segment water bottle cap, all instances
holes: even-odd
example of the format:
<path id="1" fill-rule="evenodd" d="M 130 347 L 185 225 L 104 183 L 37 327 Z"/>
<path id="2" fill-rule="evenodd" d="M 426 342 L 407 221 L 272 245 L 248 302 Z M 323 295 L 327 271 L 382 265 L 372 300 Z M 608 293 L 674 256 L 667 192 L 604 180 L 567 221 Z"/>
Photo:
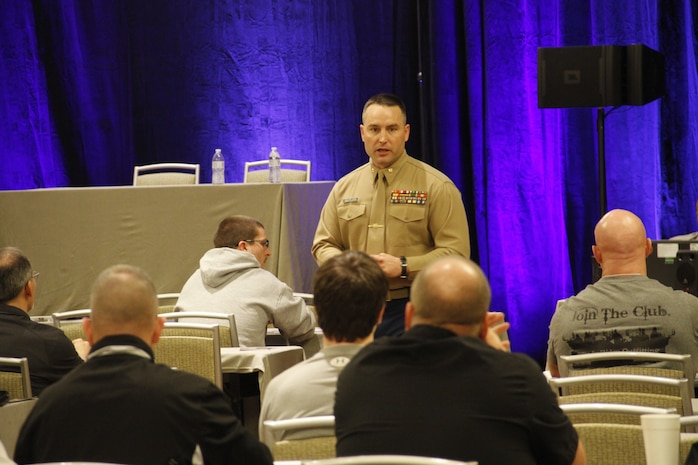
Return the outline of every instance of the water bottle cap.
<path id="1" fill-rule="evenodd" d="M 215 152 L 221 152 L 221 149 L 215 149 Z"/>
<path id="2" fill-rule="evenodd" d="M 273 151 L 277 151 L 277 147 L 272 147 L 271 150 Z"/>

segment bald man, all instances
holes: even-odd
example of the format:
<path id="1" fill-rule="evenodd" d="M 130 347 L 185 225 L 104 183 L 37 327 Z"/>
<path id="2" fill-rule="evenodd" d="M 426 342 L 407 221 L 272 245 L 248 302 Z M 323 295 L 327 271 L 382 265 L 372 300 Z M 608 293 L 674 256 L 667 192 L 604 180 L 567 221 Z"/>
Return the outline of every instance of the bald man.
<path id="1" fill-rule="evenodd" d="M 91 318 L 84 320 L 83 325 L 92 348 L 86 362 L 45 391 L 21 429 L 15 453 L 15 461 L 20 464 L 47 462 L 80 461 L 118 463 L 134 465 L 171 465 L 192 463 L 197 445 L 206 464 L 273 464 L 269 449 L 255 439 L 234 415 L 229 401 L 221 390 L 204 378 L 154 363 L 152 346 L 158 342 L 164 321 L 157 316 L 156 291 L 149 277 L 139 268 L 119 264 L 102 272 L 94 284 L 91 297 Z"/>
<path id="2" fill-rule="evenodd" d="M 402 336 L 377 339 L 359 352 L 339 375 L 334 412 L 336 420 L 337 455 L 394 454 L 428 456 L 465 461 L 476 461 L 481 465 L 505 464 L 577 465 L 586 463 L 585 455 L 573 426 L 561 410 L 538 365 L 526 355 L 497 350 L 486 343 L 491 316 L 488 312 L 491 296 L 487 279 L 476 264 L 462 257 L 451 256 L 433 261 L 416 276 L 405 312 L 406 331 Z"/>
<path id="3" fill-rule="evenodd" d="M 631 351 L 691 354 L 694 361 L 698 359 L 698 298 L 686 292 L 674 290 L 647 276 L 646 258 L 652 251 L 652 243 L 641 220 L 630 211 L 617 209 L 609 212 L 601 218 L 594 231 L 596 244 L 592 248 L 593 255 L 602 269 L 602 278 L 575 296 L 559 301 L 551 321 L 548 347 L 547 366 L 553 376 L 559 376 L 558 362 L 560 355 L 613 351 Z"/>

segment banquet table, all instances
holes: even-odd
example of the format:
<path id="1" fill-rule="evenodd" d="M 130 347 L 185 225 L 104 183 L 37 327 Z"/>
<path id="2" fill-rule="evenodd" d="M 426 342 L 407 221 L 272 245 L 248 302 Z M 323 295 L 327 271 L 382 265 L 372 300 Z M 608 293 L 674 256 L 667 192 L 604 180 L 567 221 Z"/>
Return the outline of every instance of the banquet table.
<path id="1" fill-rule="evenodd" d="M 310 251 L 321 209 L 333 185 L 333 181 L 271 184 L 259 183 L 215 185 L 141 186 L 36 189 L 20 191 L 0 191 L 0 246 L 17 246 L 28 256 L 35 270 L 41 273 L 38 282 L 38 295 L 32 315 L 48 315 L 56 312 L 89 307 L 90 286 L 102 269 L 118 263 L 126 263 L 143 267 L 154 280 L 158 293 L 179 292 L 187 279 L 198 266 L 199 258 L 213 246 L 213 238 L 219 222 L 226 216 L 240 214 L 256 217 L 264 224 L 272 254 L 265 267 L 298 292 L 312 293 L 312 280 L 317 268 Z"/>
<path id="2" fill-rule="evenodd" d="M 304 360 L 304 350 L 299 346 L 267 346 L 265 347 L 243 347 L 221 348 L 221 367 L 223 374 L 245 374 L 258 372 L 259 391 L 263 396 L 266 386 L 273 375 L 265 372 L 264 358 L 273 359 L 271 365 L 280 367 L 283 369 L 288 368 Z"/>

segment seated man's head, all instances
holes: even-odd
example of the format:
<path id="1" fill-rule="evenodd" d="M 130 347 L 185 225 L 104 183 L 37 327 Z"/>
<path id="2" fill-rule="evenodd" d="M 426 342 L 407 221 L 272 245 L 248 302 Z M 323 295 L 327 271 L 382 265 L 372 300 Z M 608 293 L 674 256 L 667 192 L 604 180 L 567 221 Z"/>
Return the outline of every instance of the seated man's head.
<path id="1" fill-rule="evenodd" d="M 158 303 L 156 290 L 149 276 L 140 268 L 128 265 L 115 265 L 103 271 L 93 285 L 91 295 L 91 317 L 83 322 L 85 332 L 91 345 L 107 336 L 127 334 L 137 336 L 151 345 L 158 341 L 164 323 L 163 319 L 158 317 Z"/>
<path id="2" fill-rule="evenodd" d="M 371 341 L 375 328 L 382 318 L 388 287 L 387 278 L 376 262 L 363 252 L 347 251 L 330 259 L 319 268 L 314 280 L 314 303 L 318 317 L 319 325 L 322 329 L 327 340 L 339 343 L 365 343 Z"/>
<path id="3" fill-rule="evenodd" d="M 490 286 L 483 272 L 477 264 L 460 256 L 447 256 L 433 262 L 419 272 L 411 287 L 410 299 L 406 307 L 406 325 L 408 329 L 412 326 L 423 324 L 442 327 L 460 335 L 478 336 L 484 339 L 487 332 L 486 318 L 491 300 Z"/>
<path id="4" fill-rule="evenodd" d="M 645 227 L 639 217 L 627 210 L 615 209 L 605 214 L 597 224 L 594 232 L 596 245 L 591 248 L 596 260 L 602 268 L 602 275 L 638 273 L 646 274 L 646 259 L 652 251 L 652 244 L 646 233 Z"/>
<path id="5" fill-rule="evenodd" d="M 39 274 L 33 272 L 31 264 L 27 257 L 18 248 L 12 247 L 4 247 L 0 249 L 0 304 L 10 305 L 21 309 L 28 313 L 31 310 L 34 304 L 36 288 L 36 277 Z"/>
<path id="6" fill-rule="evenodd" d="M 214 237 L 214 246 L 218 248 L 221 247 L 227 247 L 248 252 L 255 256 L 261 267 L 264 267 L 267 260 L 271 253 L 269 246 L 269 241 L 266 235 L 264 227 L 258 220 L 244 215 L 234 215 L 226 218 L 220 222 L 218 229 Z"/>

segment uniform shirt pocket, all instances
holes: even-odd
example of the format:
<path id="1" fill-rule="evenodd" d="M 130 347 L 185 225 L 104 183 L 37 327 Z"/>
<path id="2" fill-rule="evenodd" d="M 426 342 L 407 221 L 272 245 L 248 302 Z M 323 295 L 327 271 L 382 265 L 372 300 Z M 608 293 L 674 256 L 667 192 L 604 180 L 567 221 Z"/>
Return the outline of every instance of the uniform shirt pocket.
<path id="1" fill-rule="evenodd" d="M 388 209 L 389 221 L 387 233 L 389 237 L 387 243 L 389 244 L 387 252 L 397 256 L 400 255 L 417 255 L 421 254 L 423 250 L 427 250 L 433 242 L 430 235 L 427 225 L 427 218 L 426 207 L 423 205 L 410 205 L 401 204 L 399 205 L 389 205 Z"/>
<path id="2" fill-rule="evenodd" d="M 362 204 L 349 204 L 347 205 L 339 205 L 337 208 L 337 212 L 339 219 L 346 221 L 351 221 L 364 215 L 366 209 L 366 205 Z"/>
<path id="3" fill-rule="evenodd" d="M 424 220 L 425 216 L 425 205 L 418 205 L 402 204 L 400 205 L 390 205 L 388 210 L 391 217 L 406 223 Z"/>

